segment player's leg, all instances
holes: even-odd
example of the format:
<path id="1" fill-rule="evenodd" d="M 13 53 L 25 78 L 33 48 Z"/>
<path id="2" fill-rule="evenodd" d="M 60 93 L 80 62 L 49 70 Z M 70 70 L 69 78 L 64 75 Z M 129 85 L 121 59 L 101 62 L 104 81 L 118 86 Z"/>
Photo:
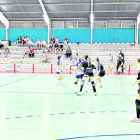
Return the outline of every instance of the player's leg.
<path id="1" fill-rule="evenodd" d="M 87 75 L 83 75 L 85 76 L 82 78 L 80 89 L 80 92 L 77 94 L 81 94 L 83 89 L 84 84 L 88 76 Z"/>
<path id="2" fill-rule="evenodd" d="M 79 78 L 76 78 L 75 81 L 74 85 L 75 83 L 75 93 L 78 93 L 78 84 Z"/>
<path id="3" fill-rule="evenodd" d="M 97 94 L 96 89 L 93 77 L 90 77 L 91 82 L 94 94 L 95 94 L 96 97 Z"/>

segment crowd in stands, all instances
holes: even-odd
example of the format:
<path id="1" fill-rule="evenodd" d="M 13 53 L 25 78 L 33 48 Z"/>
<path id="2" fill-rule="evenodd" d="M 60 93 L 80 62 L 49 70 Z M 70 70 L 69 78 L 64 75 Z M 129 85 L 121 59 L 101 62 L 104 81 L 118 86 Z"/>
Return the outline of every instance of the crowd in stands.
<path id="1" fill-rule="evenodd" d="M 36 50 L 42 50 L 42 63 L 46 63 L 48 62 L 49 64 L 52 57 L 52 54 L 62 54 L 63 50 L 65 50 L 64 56 L 65 54 L 66 58 L 71 58 L 73 54 L 74 55 L 76 56 L 76 51 L 73 47 L 72 50 L 68 45 L 68 39 L 66 38 L 62 41 L 64 42 L 59 42 L 59 38 L 58 37 L 54 38 L 52 35 L 52 37 L 49 44 L 48 45 L 46 41 L 45 40 L 44 38 L 41 42 L 38 38 L 34 44 L 33 41 L 29 38 L 27 37 L 29 36 L 22 36 L 24 37 L 19 36 L 16 42 L 16 43 L 19 47 L 19 45 L 25 46 L 26 45 L 25 51 L 23 55 L 23 58 L 27 57 L 32 58 L 34 58 Z M 0 56 L 3 52 L 6 58 L 10 52 L 8 47 L 3 44 L 1 40 L 0 41 Z"/>
<path id="2" fill-rule="evenodd" d="M 73 53 L 75 53 L 76 50 L 74 50 L 72 51 L 70 47 L 68 45 L 68 39 L 66 38 L 62 41 L 64 42 L 59 42 L 59 38 L 58 37 L 54 38 L 53 35 L 50 41 L 49 46 L 46 42 L 44 38 L 41 42 L 38 38 L 37 40 L 34 44 L 30 38 L 27 37 L 29 36 L 23 37 L 19 36 L 16 43 L 18 44 L 16 45 L 22 44 L 24 46 L 25 43 L 27 47 L 26 48 L 24 53 L 23 58 L 27 55 L 28 57 L 33 58 L 35 53 L 35 50 L 42 50 L 42 62 L 48 62 L 49 64 L 51 57 L 52 53 L 57 54 L 61 53 L 62 55 L 63 50 L 66 50 L 66 54 L 65 52 L 66 58 L 67 58 L 71 57 Z"/>

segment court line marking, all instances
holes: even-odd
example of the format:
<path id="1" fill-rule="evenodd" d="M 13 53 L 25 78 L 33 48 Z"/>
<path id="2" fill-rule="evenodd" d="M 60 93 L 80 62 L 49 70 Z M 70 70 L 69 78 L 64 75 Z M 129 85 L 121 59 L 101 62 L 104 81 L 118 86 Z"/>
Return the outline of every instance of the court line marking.
<path id="1" fill-rule="evenodd" d="M 124 91 L 122 88 L 125 86 L 131 84 L 129 83 L 125 84 L 123 84 L 120 88 L 121 91 L 129 101 L 135 108 L 135 104 L 133 102 Z"/>
<path id="2" fill-rule="evenodd" d="M 12 82 L 7 83 L 3 85 L 0 85 L 0 87 L 3 87 L 17 82 L 30 78 L 35 76 L 36 75 L 33 75 L 23 78 L 20 79 Z"/>
<path id="3" fill-rule="evenodd" d="M 55 113 L 51 113 L 47 114 L 48 116 L 46 117 L 56 115 L 62 115 L 75 114 L 75 115 L 80 113 L 81 114 L 85 114 L 89 113 L 90 114 L 97 113 L 95 114 L 100 113 L 134 113 L 134 111 L 117 111 L 113 110 L 115 111 L 90 111 L 86 112 L 88 111 L 74 112 L 65 112 Z M 38 117 L 36 116 L 40 117 L 40 115 L 33 115 L 21 116 L 20 115 L 18 116 L 14 117 L 17 118 L 19 118 L 19 117 L 20 116 L 20 118 L 21 118 L 28 117 L 28 118 L 33 117 Z M 8 119 L 9 118 L 10 119 L 15 118 L 13 117 L 11 118 L 7 117 L 4 119 Z M 44 118 L 46 118 L 45 116 Z"/>
<path id="4" fill-rule="evenodd" d="M 9 76 L 8 76 L 0 78 L 1 79 L 3 79 L 15 76 L 16 75 L 11 75 Z"/>
<path id="5" fill-rule="evenodd" d="M 40 110 L 40 117 L 46 129 L 49 133 L 50 134 L 54 137 L 53 138 L 57 140 L 58 138 L 53 134 L 55 133 L 52 133 L 45 122 L 45 119 L 43 117 L 43 109 L 45 104 L 57 91 L 65 85 L 61 86 L 60 86 L 53 91 L 43 102 L 41 105 Z"/>
<path id="6" fill-rule="evenodd" d="M 115 137 L 120 136 L 118 137 L 123 136 L 139 136 L 140 134 L 113 134 L 111 135 L 100 135 L 88 136 L 74 137 L 69 138 L 57 139 L 58 140 L 63 140 L 76 139 L 88 138 L 97 137 Z"/>

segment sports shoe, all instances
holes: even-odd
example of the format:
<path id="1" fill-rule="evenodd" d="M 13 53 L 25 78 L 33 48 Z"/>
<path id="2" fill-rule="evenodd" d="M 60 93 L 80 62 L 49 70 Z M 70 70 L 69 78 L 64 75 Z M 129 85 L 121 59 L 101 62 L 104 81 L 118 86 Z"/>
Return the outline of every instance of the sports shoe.
<path id="1" fill-rule="evenodd" d="M 79 93 L 77 92 L 79 91 L 75 91 L 75 94 Z"/>
<path id="2" fill-rule="evenodd" d="M 63 85 L 63 83 L 59 83 L 59 85 Z"/>
<path id="3" fill-rule="evenodd" d="M 86 81 L 89 82 L 90 82 L 90 80 Z"/>
<path id="4" fill-rule="evenodd" d="M 139 119 L 135 117 L 135 118 L 130 121 L 133 122 L 140 123 L 140 119 Z"/>
<path id="5" fill-rule="evenodd" d="M 100 84 L 100 88 L 103 88 L 102 84 L 101 86 Z"/>
<path id="6" fill-rule="evenodd" d="M 94 92 L 94 95 L 97 96 L 97 92 Z"/>
<path id="7" fill-rule="evenodd" d="M 81 95 L 82 93 L 83 92 L 78 92 L 77 95 Z"/>

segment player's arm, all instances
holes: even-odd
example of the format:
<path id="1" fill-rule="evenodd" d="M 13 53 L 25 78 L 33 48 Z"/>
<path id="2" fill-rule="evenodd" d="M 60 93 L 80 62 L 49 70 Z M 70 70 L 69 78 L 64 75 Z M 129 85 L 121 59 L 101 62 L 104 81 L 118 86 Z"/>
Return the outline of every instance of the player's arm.
<path id="1" fill-rule="evenodd" d="M 133 82 L 131 86 L 134 86 L 134 84 L 139 83 L 140 83 L 140 80 L 136 80 L 138 81 Z"/>

